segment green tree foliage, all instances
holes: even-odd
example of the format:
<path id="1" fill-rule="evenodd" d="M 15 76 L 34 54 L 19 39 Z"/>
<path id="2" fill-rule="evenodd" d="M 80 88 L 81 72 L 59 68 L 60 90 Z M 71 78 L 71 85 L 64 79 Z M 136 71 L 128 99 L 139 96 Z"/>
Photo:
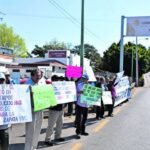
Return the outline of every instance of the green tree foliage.
<path id="1" fill-rule="evenodd" d="M 104 55 L 102 59 L 102 69 L 105 70 L 112 72 L 119 72 L 119 58 L 120 56 L 119 43 L 112 43 L 112 44 L 104 53 Z"/>
<path id="2" fill-rule="evenodd" d="M 27 51 L 25 43 L 23 39 L 18 35 L 13 32 L 13 28 L 11 27 L 7 27 L 7 25 L 5 24 L 1 24 L 0 27 L 0 46 L 3 47 L 10 48 L 14 50 L 14 56 L 19 57 L 26 57 L 27 55 Z"/>
<path id="3" fill-rule="evenodd" d="M 99 54 L 97 49 L 92 45 L 88 44 L 84 44 L 85 58 L 86 58 L 90 59 L 91 65 L 94 71 L 100 71 L 101 62 L 101 58 L 100 54 Z M 80 45 L 76 46 L 75 45 L 74 49 L 71 50 L 79 54 L 80 52 Z"/>
<path id="4" fill-rule="evenodd" d="M 45 57 L 45 52 L 46 54 L 48 50 L 64 50 L 69 49 L 70 44 L 69 46 L 69 44 L 65 44 L 64 42 L 58 42 L 57 40 L 53 40 L 47 44 L 43 45 L 45 46 L 40 47 L 37 45 L 35 45 L 35 47 L 31 53 L 37 56 L 38 57 Z"/>
<path id="5" fill-rule="evenodd" d="M 120 54 L 120 43 L 113 43 L 104 53 L 104 55 L 102 59 L 102 66 L 103 70 L 106 70 L 112 72 L 119 72 Z M 133 50 L 133 75 L 135 79 L 136 71 L 136 45 L 130 42 L 128 42 L 128 43 L 124 45 L 124 70 L 126 75 L 131 76 L 132 52 Z M 144 73 L 148 72 L 150 69 L 150 50 L 148 50 L 143 46 L 139 44 L 137 46 L 138 51 L 138 55 L 139 71 L 139 77 Z"/>

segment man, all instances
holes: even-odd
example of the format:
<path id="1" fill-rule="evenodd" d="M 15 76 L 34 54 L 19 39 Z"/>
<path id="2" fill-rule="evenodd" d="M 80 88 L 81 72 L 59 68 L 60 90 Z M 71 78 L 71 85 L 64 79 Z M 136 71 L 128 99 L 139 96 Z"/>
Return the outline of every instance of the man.
<path id="1" fill-rule="evenodd" d="M 89 133 L 85 132 L 85 126 L 86 128 L 85 124 L 87 120 L 88 112 L 88 105 L 84 103 L 81 103 L 81 94 L 83 94 L 83 90 L 84 84 L 87 84 L 88 83 L 88 79 L 89 79 L 88 75 L 84 74 L 83 74 L 80 80 L 78 81 L 76 89 L 77 89 L 77 95 L 76 110 L 76 116 L 75 120 L 76 126 L 76 134 L 77 134 L 76 138 L 79 139 L 80 139 L 80 134 L 86 136 L 88 136 L 88 134 Z"/>
<path id="2" fill-rule="evenodd" d="M 9 133 L 8 129 L 9 125 L 0 125 L 0 150 L 8 150 L 9 148 Z M 5 84 L 5 75 L 2 73 L 0 73 L 0 84 Z"/>
<path id="3" fill-rule="evenodd" d="M 105 111 L 103 102 L 102 97 L 100 103 L 102 104 L 100 106 L 96 106 L 96 119 L 98 120 L 102 118 L 104 119 L 105 118 L 104 115 L 104 111 Z M 102 89 L 102 91 L 104 91 L 108 90 L 107 86 L 105 82 L 105 78 L 104 77 L 100 77 L 98 80 L 97 85 L 96 83 L 96 87 L 98 87 Z"/>
<path id="4" fill-rule="evenodd" d="M 36 150 L 38 143 L 38 139 L 40 134 L 42 123 L 43 117 L 43 113 L 42 111 L 34 112 L 34 109 L 33 102 L 31 102 L 32 104 L 32 122 L 27 122 L 26 125 L 26 131 L 25 146 L 25 150 Z M 32 86 L 37 85 L 38 85 L 41 78 L 41 70 L 37 69 L 31 72 L 31 78 L 29 78 L 26 82 L 26 84 L 28 84 Z M 31 93 L 31 100 L 32 98 L 32 91 Z"/>
<path id="5" fill-rule="evenodd" d="M 65 139 L 61 137 L 63 124 L 64 110 L 63 110 L 65 106 L 65 104 L 57 104 L 56 106 L 52 107 L 49 108 L 48 124 L 48 126 L 46 132 L 45 140 L 45 144 L 49 146 L 53 146 L 54 143 L 52 141 L 52 137 L 54 129 L 54 125 L 56 124 L 55 133 L 55 141 L 58 142 L 64 142 L 65 140 Z M 56 83 L 56 81 L 60 81 L 64 80 L 64 78 L 56 76 L 55 74 L 54 77 L 53 75 L 51 79 L 53 84 L 54 80 Z"/>

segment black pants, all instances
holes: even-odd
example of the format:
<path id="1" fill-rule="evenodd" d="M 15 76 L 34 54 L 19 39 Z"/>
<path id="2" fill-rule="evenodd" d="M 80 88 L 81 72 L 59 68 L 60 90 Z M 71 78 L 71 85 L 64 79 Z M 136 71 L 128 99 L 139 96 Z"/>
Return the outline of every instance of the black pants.
<path id="1" fill-rule="evenodd" d="M 74 102 L 70 102 L 69 104 L 68 102 L 68 115 L 72 115 L 73 113 L 73 106 Z"/>
<path id="2" fill-rule="evenodd" d="M 104 113 L 104 105 L 102 99 L 101 101 L 101 106 L 96 106 L 96 116 L 97 120 L 99 117 L 103 117 Z"/>
<path id="3" fill-rule="evenodd" d="M 114 107 L 115 99 L 112 98 L 112 105 L 107 105 L 108 111 L 108 116 L 112 115 Z"/>
<path id="4" fill-rule="evenodd" d="M 9 148 L 9 138 L 8 129 L 2 129 L 4 130 L 0 130 L 0 150 L 8 150 Z"/>
<path id="5" fill-rule="evenodd" d="M 88 112 L 88 108 L 82 107 L 78 105 L 76 105 L 76 120 L 75 118 L 76 122 L 76 134 L 84 133 L 85 131 L 85 124 L 87 120 Z"/>

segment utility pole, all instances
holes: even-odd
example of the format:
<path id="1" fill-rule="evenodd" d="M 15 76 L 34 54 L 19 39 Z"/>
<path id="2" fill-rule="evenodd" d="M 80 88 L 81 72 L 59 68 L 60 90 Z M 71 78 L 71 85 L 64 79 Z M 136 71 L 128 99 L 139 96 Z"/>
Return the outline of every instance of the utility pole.
<path id="1" fill-rule="evenodd" d="M 133 82 L 133 50 L 132 48 L 132 52 L 131 65 L 131 82 Z"/>
<path id="2" fill-rule="evenodd" d="M 136 35 L 136 86 L 138 86 L 138 81 L 139 71 L 138 66 L 139 68 L 138 63 L 138 39 Z"/>
<path id="3" fill-rule="evenodd" d="M 119 70 L 120 72 L 123 71 L 124 67 L 124 47 L 123 43 L 125 42 L 123 42 L 124 36 L 124 20 L 125 16 L 122 16 L 121 19 L 121 32 L 120 45 L 120 66 Z"/>
<path id="4" fill-rule="evenodd" d="M 80 54 L 80 65 L 82 68 L 83 70 L 84 66 L 84 0 L 82 0 L 81 5 L 81 41 Z"/>

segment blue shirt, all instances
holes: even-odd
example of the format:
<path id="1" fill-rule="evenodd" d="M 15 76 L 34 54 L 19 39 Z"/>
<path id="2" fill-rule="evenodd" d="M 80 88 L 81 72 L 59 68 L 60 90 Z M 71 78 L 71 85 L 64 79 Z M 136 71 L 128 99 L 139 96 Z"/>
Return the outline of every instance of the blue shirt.
<path id="1" fill-rule="evenodd" d="M 81 95 L 83 95 L 78 93 L 84 90 L 83 89 L 85 83 L 84 83 L 81 81 L 80 80 L 77 84 L 76 88 L 77 92 L 77 105 L 78 105 L 82 107 L 88 108 L 89 106 L 85 103 L 81 103 Z"/>
<path id="2" fill-rule="evenodd" d="M 25 84 L 34 85 L 35 85 L 35 83 L 30 77 L 25 83 Z"/>

